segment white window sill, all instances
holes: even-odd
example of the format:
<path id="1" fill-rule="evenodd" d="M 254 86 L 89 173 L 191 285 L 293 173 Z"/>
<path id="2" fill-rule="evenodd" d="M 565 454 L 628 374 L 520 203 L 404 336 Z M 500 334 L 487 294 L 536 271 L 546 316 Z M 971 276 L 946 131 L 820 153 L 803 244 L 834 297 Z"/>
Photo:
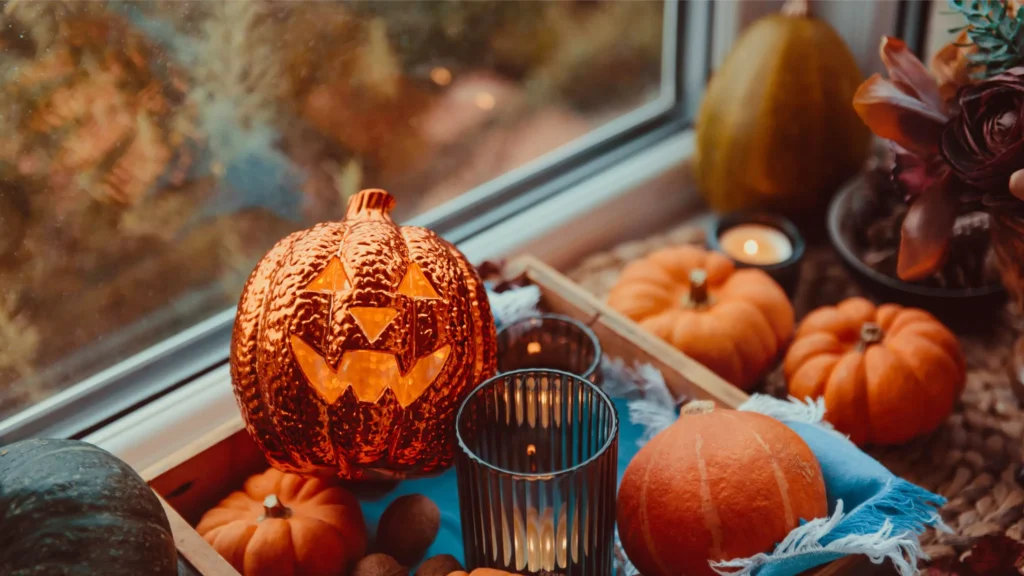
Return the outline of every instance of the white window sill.
<path id="1" fill-rule="evenodd" d="M 699 204 L 685 164 L 693 156 L 694 138 L 692 131 L 685 131 L 654 146 L 460 244 L 460 249 L 475 263 L 527 252 L 558 268 L 563 268 L 588 254 L 665 227 L 693 213 Z M 83 438 L 113 453 L 138 470 L 144 469 L 205 435 L 230 418 L 237 410 L 227 366 L 222 366 Z"/>

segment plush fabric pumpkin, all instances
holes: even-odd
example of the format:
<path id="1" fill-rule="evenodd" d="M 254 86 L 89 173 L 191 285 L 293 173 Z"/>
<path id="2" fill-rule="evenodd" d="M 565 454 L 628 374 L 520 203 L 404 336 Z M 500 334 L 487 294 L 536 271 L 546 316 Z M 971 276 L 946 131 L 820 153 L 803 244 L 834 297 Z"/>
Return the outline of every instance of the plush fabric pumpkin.
<path id="1" fill-rule="evenodd" d="M 364 190 L 351 199 L 345 221 L 324 223 L 291 235 L 278 243 L 257 265 L 243 291 L 234 328 L 231 359 L 232 383 L 249 431 L 272 465 L 282 470 L 306 473 L 330 472 L 348 479 L 396 478 L 430 473 L 450 466 L 454 456 L 454 416 L 460 404 L 472 387 L 495 373 L 495 328 L 484 286 L 470 263 L 450 244 L 426 228 L 397 226 L 389 215 L 395 200 L 383 190 Z"/>
<path id="2" fill-rule="evenodd" d="M 324 480 L 283 473 L 273 468 L 263 473 L 249 478 L 241 491 L 234 492 L 205 514 L 196 527 L 197 532 L 244 576 L 335 576 L 347 574 L 354 563 L 365 555 L 368 536 L 359 503 L 353 495 L 343 488 L 326 484 Z"/>
<path id="3" fill-rule="evenodd" d="M 714 408 L 713 402 L 695 402 L 685 406 L 679 419 L 643 446 L 626 468 L 618 493 L 617 526 L 623 549 L 640 572 L 646 576 L 715 576 L 707 562 L 741 558 L 769 551 L 802 521 L 826 516 L 828 511 L 825 487 L 820 467 L 810 448 L 795 432 L 777 420 L 762 414 Z"/>
<path id="4" fill-rule="evenodd" d="M 783 363 L 790 395 L 800 398 L 824 397 L 827 420 L 857 444 L 900 444 L 918 435 L 935 430 L 949 415 L 965 384 L 965 363 L 957 338 L 930 314 L 922 310 L 887 304 L 877 307 L 863 298 L 851 298 L 835 306 L 827 306 L 813 311 L 802 322 Z"/>
<path id="5" fill-rule="evenodd" d="M 771 15 L 752 24 L 740 37 L 707 86 L 697 119 L 697 160 L 694 172 L 701 192 L 712 209 L 724 212 L 745 209 L 765 209 L 785 213 L 795 220 L 819 225 L 832 192 L 860 169 L 869 152 L 871 134 L 852 108 L 852 98 L 863 77 L 843 40 L 824 20 L 794 15 Z"/>
<path id="6" fill-rule="evenodd" d="M 168 520 L 158 499 L 146 483 L 131 467 L 106 451 L 87 443 L 74 440 L 31 439 L 0 447 L 0 575 L 101 574 L 105 576 L 175 576 L 177 572 L 177 551 Z"/>
<path id="7" fill-rule="evenodd" d="M 769 367 L 791 337 L 794 326 L 793 308 L 783 290 L 764 272 L 754 269 L 735 269 L 734 264 L 723 255 L 691 246 L 679 246 L 660 250 L 627 266 L 610 292 L 608 304 L 710 369 L 729 382 L 744 389 L 749 389 Z"/>

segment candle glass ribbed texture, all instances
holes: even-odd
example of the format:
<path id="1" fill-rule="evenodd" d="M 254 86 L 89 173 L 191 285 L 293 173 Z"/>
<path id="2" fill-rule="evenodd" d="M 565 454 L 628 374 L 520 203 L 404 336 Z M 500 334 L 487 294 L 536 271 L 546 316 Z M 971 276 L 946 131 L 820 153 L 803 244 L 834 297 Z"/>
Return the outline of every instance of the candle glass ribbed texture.
<path id="1" fill-rule="evenodd" d="M 589 327 L 570 317 L 554 314 L 543 314 L 522 319 L 503 327 L 498 333 L 498 371 L 502 373 L 522 369 L 554 369 L 578 375 L 596 384 L 600 383 L 600 372 L 601 350 L 599 340 Z"/>
<path id="2" fill-rule="evenodd" d="M 501 374 L 485 382 L 469 395 L 455 420 L 459 446 L 456 462 L 465 556 L 468 569 L 487 567 L 523 574 L 555 573 L 570 576 L 605 576 L 612 575 L 618 430 L 617 413 L 609 397 L 594 384 L 572 373 L 545 369 L 527 369 Z"/>

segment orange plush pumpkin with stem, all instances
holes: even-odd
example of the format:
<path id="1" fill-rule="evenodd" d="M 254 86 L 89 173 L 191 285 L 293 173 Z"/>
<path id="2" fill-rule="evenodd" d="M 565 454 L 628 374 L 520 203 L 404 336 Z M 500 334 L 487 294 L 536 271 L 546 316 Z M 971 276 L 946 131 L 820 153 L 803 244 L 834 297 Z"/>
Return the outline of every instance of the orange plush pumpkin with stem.
<path id="1" fill-rule="evenodd" d="M 685 406 L 679 419 L 642 448 L 627 467 L 620 486 L 617 503 L 617 526 L 623 548 L 631 561 L 644 576 L 716 576 L 707 562 L 742 558 L 769 551 L 802 521 L 827 516 L 828 509 L 824 480 L 815 455 L 798 434 L 776 419 L 757 413 L 714 408 L 713 403 L 701 401 Z"/>
<path id="2" fill-rule="evenodd" d="M 347 574 L 352 565 L 366 554 L 368 537 L 361 509 L 355 497 L 343 488 L 330 485 L 320 479 L 303 477 L 270 469 L 263 473 L 249 478 L 241 491 L 234 492 L 203 516 L 196 529 L 213 548 L 244 576 L 334 576 Z"/>
<path id="3" fill-rule="evenodd" d="M 816 309 L 804 319 L 783 363 L 791 395 L 798 398 L 825 397 L 826 419 L 857 444 L 899 444 L 936 429 L 949 415 L 965 384 L 965 362 L 956 337 L 934 317 L 922 310 L 887 304 L 877 307 L 863 298 L 851 298 L 836 305 Z"/>
<path id="4" fill-rule="evenodd" d="M 736 269 L 732 261 L 722 255 L 692 246 L 679 246 L 660 250 L 626 267 L 608 296 L 608 304 L 736 386 L 749 390 L 768 368 L 792 336 L 795 322 L 793 308 L 782 288 L 765 272 L 754 269 Z"/>

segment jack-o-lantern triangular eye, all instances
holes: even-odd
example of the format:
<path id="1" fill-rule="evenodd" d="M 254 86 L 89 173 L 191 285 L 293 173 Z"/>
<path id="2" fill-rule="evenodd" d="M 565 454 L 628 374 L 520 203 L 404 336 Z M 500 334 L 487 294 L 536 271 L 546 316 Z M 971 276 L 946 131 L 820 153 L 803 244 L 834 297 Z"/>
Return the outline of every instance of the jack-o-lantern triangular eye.
<path id="1" fill-rule="evenodd" d="M 341 262 L 337 257 L 333 257 L 325 268 L 305 289 L 312 291 L 327 292 L 346 291 L 351 288 L 347 275 Z"/>
<path id="2" fill-rule="evenodd" d="M 418 264 L 414 263 L 410 263 L 406 273 L 401 282 L 398 291 L 401 294 L 415 298 L 439 299 L 440 297 L 424 275 Z"/>

